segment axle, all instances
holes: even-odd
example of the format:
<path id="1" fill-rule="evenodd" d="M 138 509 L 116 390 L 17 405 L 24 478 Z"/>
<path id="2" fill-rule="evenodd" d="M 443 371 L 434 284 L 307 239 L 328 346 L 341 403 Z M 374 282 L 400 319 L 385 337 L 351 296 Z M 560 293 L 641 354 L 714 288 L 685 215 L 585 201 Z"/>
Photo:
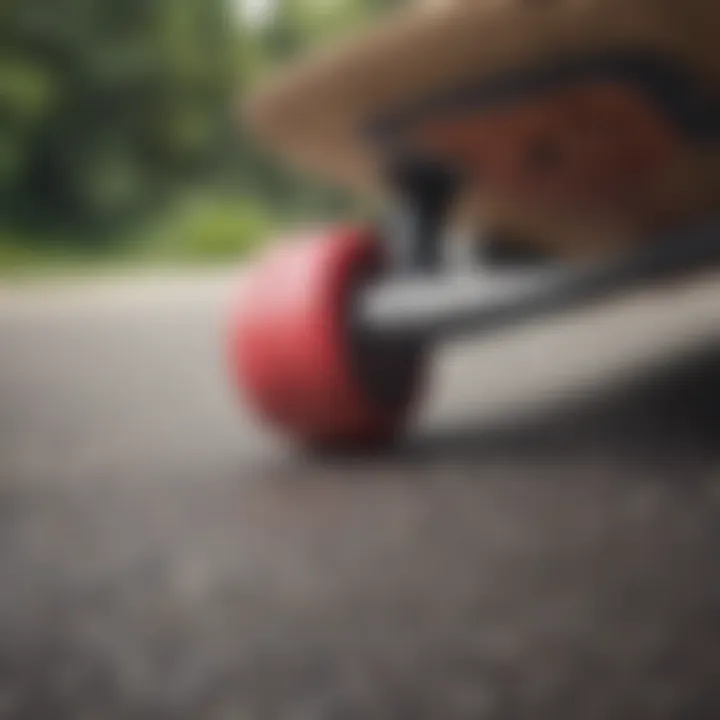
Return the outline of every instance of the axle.
<path id="1" fill-rule="evenodd" d="M 353 309 L 353 322 L 360 332 L 373 336 L 405 337 L 427 340 L 448 336 L 486 332 L 592 302 L 615 292 L 620 292 L 677 275 L 720 264 L 720 219 L 706 225 L 661 238 L 640 250 L 614 259 L 520 271 L 480 269 L 467 273 L 440 272 L 382 278 L 369 284 L 360 291 Z"/>

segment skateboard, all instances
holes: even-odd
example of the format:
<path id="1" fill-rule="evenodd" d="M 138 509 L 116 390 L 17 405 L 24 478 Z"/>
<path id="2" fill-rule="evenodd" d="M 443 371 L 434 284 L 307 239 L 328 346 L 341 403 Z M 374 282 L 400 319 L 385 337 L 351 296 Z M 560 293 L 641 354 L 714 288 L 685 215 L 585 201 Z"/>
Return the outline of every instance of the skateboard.
<path id="1" fill-rule="evenodd" d="M 305 447 L 327 450 L 369 450 L 400 437 L 425 387 L 433 347 L 446 338 L 467 333 L 489 333 L 649 283 L 720 264 L 720 206 L 696 161 L 720 139 L 720 101 L 686 65 L 671 55 L 609 43 L 591 52 L 552 51 L 547 58 L 490 70 L 479 77 L 448 78 L 393 104 L 393 93 L 357 114 L 352 129 L 356 153 L 373 172 L 395 221 L 375 228 L 339 227 L 272 247 L 250 270 L 230 322 L 229 356 L 233 382 L 260 418 Z M 444 265 L 442 249 L 460 199 L 471 192 L 482 201 L 476 266 L 459 273 Z M 301 126 L 303 108 L 314 106 L 311 83 L 306 97 L 295 101 Z M 274 105 L 289 113 L 293 106 L 283 105 L 293 83 L 278 92 Z"/>

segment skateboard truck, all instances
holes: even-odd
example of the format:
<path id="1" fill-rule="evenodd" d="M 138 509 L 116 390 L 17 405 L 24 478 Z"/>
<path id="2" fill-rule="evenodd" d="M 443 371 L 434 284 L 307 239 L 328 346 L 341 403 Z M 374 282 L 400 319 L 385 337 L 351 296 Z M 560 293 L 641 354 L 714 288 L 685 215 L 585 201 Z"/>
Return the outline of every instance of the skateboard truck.
<path id="1" fill-rule="evenodd" d="M 307 447 L 329 450 L 366 450 L 394 439 L 406 425 L 422 387 L 428 351 L 440 339 L 470 333 L 486 333 L 597 300 L 608 295 L 712 266 L 720 266 L 720 218 L 693 229 L 675 232 L 622 256 L 578 264 L 562 263 L 514 268 L 481 268 L 460 272 L 442 268 L 438 246 L 443 218 L 449 204 L 449 185 L 441 185 L 438 196 L 429 191 L 438 178 L 416 178 L 415 215 L 405 218 L 414 233 L 390 239 L 392 262 L 384 261 L 383 243 L 371 232 L 349 229 L 333 231 L 318 239 L 277 248 L 249 277 L 231 324 L 230 362 L 236 384 L 261 417 Z"/>
<path id="2" fill-rule="evenodd" d="M 371 282 L 358 293 L 353 308 L 354 325 L 362 331 L 370 334 L 433 340 L 454 335 L 488 332 L 599 299 L 606 295 L 720 263 L 720 218 L 701 227 L 674 233 L 636 251 L 602 261 L 513 269 L 480 269 L 462 273 L 444 272 L 380 278 Z"/>
<path id="3" fill-rule="evenodd" d="M 395 162 L 387 174 L 391 185 L 395 188 L 399 199 L 399 221 L 391 234 L 391 252 L 394 270 L 404 274 L 415 272 L 430 272 L 436 270 L 441 262 L 441 241 L 446 219 L 460 180 L 457 173 L 431 161 L 413 160 Z"/>
<path id="4" fill-rule="evenodd" d="M 480 263 L 473 271 L 449 272 L 441 267 L 440 249 L 446 217 L 460 180 L 459 175 L 431 161 L 399 162 L 389 174 L 397 189 L 405 211 L 399 235 L 391 240 L 392 272 L 371 281 L 357 292 L 351 309 L 352 326 L 361 334 L 426 341 L 442 339 L 448 336 L 489 332 L 513 324 L 528 321 L 649 282 L 659 281 L 665 276 L 688 272 L 720 262 L 720 216 L 695 228 L 676 230 L 617 257 L 574 263 L 558 262 L 494 268 Z"/>

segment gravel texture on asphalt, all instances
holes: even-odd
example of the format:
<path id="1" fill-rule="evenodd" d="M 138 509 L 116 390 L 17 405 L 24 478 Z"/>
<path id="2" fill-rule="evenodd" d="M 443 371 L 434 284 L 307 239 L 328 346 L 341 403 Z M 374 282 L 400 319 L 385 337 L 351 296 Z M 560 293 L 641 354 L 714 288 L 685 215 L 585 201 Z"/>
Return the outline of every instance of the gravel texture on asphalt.
<path id="1" fill-rule="evenodd" d="M 0 719 L 87 720 L 126 718 L 229 720 L 483 720 L 626 720 L 720 717 L 720 416 L 720 296 L 715 283 L 646 296 L 483 342 L 457 344 L 443 352 L 428 407 L 401 448 L 383 457 L 325 461 L 304 457 L 253 423 L 226 386 L 220 340 L 231 282 L 203 285 L 187 280 L 142 293 L 136 288 L 69 294 L 8 289 L 0 309 Z"/>

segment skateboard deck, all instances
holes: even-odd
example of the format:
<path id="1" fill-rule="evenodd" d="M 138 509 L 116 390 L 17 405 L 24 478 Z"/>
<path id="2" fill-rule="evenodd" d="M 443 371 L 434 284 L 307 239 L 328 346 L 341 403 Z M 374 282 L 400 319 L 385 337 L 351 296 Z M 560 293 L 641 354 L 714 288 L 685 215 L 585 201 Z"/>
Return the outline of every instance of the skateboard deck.
<path id="1" fill-rule="evenodd" d="M 632 242 L 664 228 L 712 211 L 720 204 L 720 110 L 713 91 L 720 79 L 720 55 L 711 26 L 720 20 L 720 6 L 712 0 L 553 0 L 533 4 L 507 0 L 425 1 L 397 14 L 367 34 L 303 60 L 262 89 L 247 103 L 246 116 L 260 138 L 291 164 L 362 192 L 387 193 L 387 158 L 409 150 L 459 165 L 468 177 L 457 203 L 457 221 L 509 229 L 516 235 L 524 233 L 551 250 L 569 252 Z M 368 128 L 402 118 L 444 103 L 444 112 L 433 118 L 419 116 L 381 143 Z M 457 107 L 469 88 L 479 102 Z"/>

